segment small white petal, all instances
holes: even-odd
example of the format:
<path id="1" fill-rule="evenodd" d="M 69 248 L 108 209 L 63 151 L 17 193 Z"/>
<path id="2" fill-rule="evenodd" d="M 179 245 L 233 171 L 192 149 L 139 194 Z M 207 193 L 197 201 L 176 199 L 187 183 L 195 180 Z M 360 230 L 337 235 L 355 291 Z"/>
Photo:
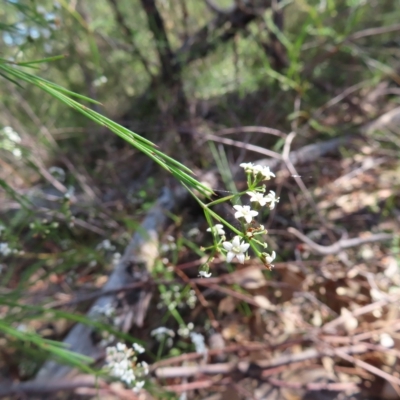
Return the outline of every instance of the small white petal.
<path id="1" fill-rule="evenodd" d="M 241 162 L 240 167 L 244 168 L 246 172 L 251 172 L 253 170 L 254 166 L 254 164 L 250 162 L 251 163 L 242 163 Z"/>
<path id="2" fill-rule="evenodd" d="M 252 219 L 251 215 L 245 215 L 243 216 L 247 223 L 251 223 Z"/>
<path id="3" fill-rule="evenodd" d="M 266 198 L 264 197 L 263 193 L 259 192 L 247 192 L 247 193 L 250 197 L 251 195 L 250 202 L 258 202 L 261 206 L 265 206 L 265 205 L 267 202 Z"/>
<path id="4" fill-rule="evenodd" d="M 265 258 L 266 263 L 268 264 L 272 264 L 272 263 L 276 257 L 276 255 L 275 251 L 273 251 L 270 256 L 268 253 L 263 253 L 263 254 Z"/>
<path id="5" fill-rule="evenodd" d="M 229 251 L 231 250 L 233 246 L 232 243 L 228 242 L 223 242 L 222 244 L 225 249 L 225 250 Z"/>
<path id="6" fill-rule="evenodd" d="M 116 347 L 117 351 L 122 352 L 126 350 L 126 345 L 122 343 L 117 343 Z"/>
<path id="7" fill-rule="evenodd" d="M 232 261 L 232 260 L 235 256 L 235 253 L 231 252 L 228 252 L 226 258 L 228 263 Z"/>
<path id="8" fill-rule="evenodd" d="M 239 236 L 235 236 L 232 241 L 232 246 L 235 247 L 239 247 L 241 243 L 240 238 Z"/>
<path id="9" fill-rule="evenodd" d="M 241 264 L 244 264 L 245 255 L 243 254 L 237 254 L 236 256 L 238 260 Z"/>
<path id="10" fill-rule="evenodd" d="M 242 243 L 240 246 L 240 251 L 244 253 L 245 252 L 247 251 L 250 245 L 249 243 Z"/>
<path id="11" fill-rule="evenodd" d="M 275 192 L 271 190 L 269 193 L 265 198 L 266 202 L 271 203 L 269 207 L 270 207 L 271 210 L 275 208 L 275 204 L 279 202 L 280 198 L 276 198 Z"/>
<path id="12" fill-rule="evenodd" d="M 212 273 L 211 272 L 203 271 L 199 271 L 199 276 L 201 277 L 208 278 L 212 276 Z"/>
<path id="13" fill-rule="evenodd" d="M 144 347 L 143 347 L 140 345 L 136 343 L 132 343 L 134 344 L 132 346 L 135 351 L 140 354 L 144 353 L 145 351 Z"/>
<path id="14" fill-rule="evenodd" d="M 258 165 L 253 168 L 253 172 L 255 175 L 259 173 L 260 174 L 264 176 L 264 180 L 269 180 L 272 178 L 270 177 L 275 177 L 275 174 L 271 172 L 269 167 L 264 167 Z"/>
<path id="15" fill-rule="evenodd" d="M 216 225 L 207 229 L 208 232 L 212 232 L 222 236 L 223 235 L 225 235 L 225 230 L 224 232 L 223 225 L 221 224 L 216 224 Z"/>

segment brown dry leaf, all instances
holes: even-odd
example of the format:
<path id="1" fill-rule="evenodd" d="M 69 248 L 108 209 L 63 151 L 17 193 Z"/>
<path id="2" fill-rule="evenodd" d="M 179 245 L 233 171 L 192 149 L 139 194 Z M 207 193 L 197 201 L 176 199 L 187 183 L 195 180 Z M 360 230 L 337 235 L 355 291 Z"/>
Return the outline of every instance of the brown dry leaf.
<path id="1" fill-rule="evenodd" d="M 218 306 L 218 311 L 221 313 L 229 314 L 233 313 L 236 307 L 238 300 L 230 296 L 227 296 L 221 300 Z"/>
<path id="2" fill-rule="evenodd" d="M 304 275 L 298 266 L 293 264 L 287 264 L 287 268 L 281 271 L 281 282 L 288 285 L 287 287 L 283 287 L 279 290 L 280 296 L 280 302 L 285 302 L 291 299 L 293 295 L 294 291 L 301 290 L 303 282 L 305 278 Z"/>

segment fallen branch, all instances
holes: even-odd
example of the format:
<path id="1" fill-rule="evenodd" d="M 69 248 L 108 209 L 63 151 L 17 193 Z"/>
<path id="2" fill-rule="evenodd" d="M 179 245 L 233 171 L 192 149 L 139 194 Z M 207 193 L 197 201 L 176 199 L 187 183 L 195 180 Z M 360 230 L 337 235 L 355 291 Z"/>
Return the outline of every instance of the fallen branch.
<path id="1" fill-rule="evenodd" d="M 138 281 L 146 280 L 158 254 L 158 241 L 159 235 L 166 223 L 167 219 L 166 211 L 171 211 L 176 205 L 178 195 L 165 187 L 162 195 L 147 215 L 140 228 L 133 236 L 122 257 L 106 283 L 103 290 L 107 293 L 96 300 L 87 314 L 89 318 L 96 318 L 97 310 L 115 306 L 117 298 L 117 292 L 113 292 L 113 290 L 129 284 L 135 285 Z M 63 342 L 69 350 L 97 359 L 102 355 L 103 351 L 93 340 L 93 328 L 80 323 L 73 327 Z M 144 288 L 134 288 L 126 298 L 134 299 L 124 312 L 124 316 L 121 320 L 123 325 L 117 328 L 124 332 L 128 331 L 134 322 L 140 327 L 142 323 L 152 294 Z M 45 382 L 50 379 L 63 377 L 71 372 L 71 367 L 59 364 L 54 361 L 47 361 L 37 375 L 35 381 Z"/>
<path id="2" fill-rule="evenodd" d="M 313 252 L 323 255 L 327 255 L 336 254 L 341 251 L 345 249 L 362 245 L 362 244 L 393 239 L 394 236 L 390 234 L 384 234 L 384 233 L 372 235 L 364 238 L 361 238 L 341 239 L 335 243 L 329 246 L 323 246 L 318 244 L 314 242 L 302 233 L 296 229 L 292 227 L 288 228 L 288 232 L 291 233 L 308 245 Z"/>
<path id="3" fill-rule="evenodd" d="M 322 328 L 323 332 L 328 332 L 333 330 L 338 326 L 344 323 L 348 318 L 361 316 L 361 315 L 372 312 L 385 306 L 391 303 L 398 302 L 400 301 L 400 294 L 394 294 L 386 298 L 359 308 L 351 312 L 351 315 L 343 315 L 325 324 Z"/>
<path id="4" fill-rule="evenodd" d="M 289 382 L 280 380 L 273 378 L 269 378 L 268 381 L 271 385 L 280 387 L 284 388 L 297 389 L 302 389 L 308 391 L 320 391 L 324 390 L 329 391 L 340 391 L 353 390 L 358 389 L 357 384 L 352 382 L 312 382 L 308 383 L 296 382 Z"/>
<path id="5" fill-rule="evenodd" d="M 339 349 L 335 350 L 336 355 L 349 362 L 364 369 L 369 372 L 384 379 L 385 380 L 395 385 L 400 385 L 400 378 L 390 374 L 374 366 L 356 358 L 349 355 L 343 352 Z"/>
<path id="6" fill-rule="evenodd" d="M 347 144 L 357 136 L 355 135 L 348 135 L 346 136 L 312 144 L 304 146 L 296 150 L 290 151 L 288 158 L 293 165 L 309 163 L 315 162 L 318 159 L 326 154 L 337 150 L 341 146 Z M 267 166 L 273 170 L 278 170 L 282 162 L 282 156 L 280 156 L 279 159 L 269 159 L 257 160 L 257 164 L 264 166 Z"/>
<path id="7" fill-rule="evenodd" d="M 283 365 L 287 365 L 307 360 L 319 358 L 326 356 L 334 356 L 338 350 L 343 354 L 351 353 L 352 354 L 359 354 L 369 351 L 368 346 L 364 343 L 351 346 L 345 346 L 337 349 L 327 348 L 323 350 L 318 350 L 314 348 L 306 350 L 300 353 L 295 354 L 283 355 L 275 359 L 260 361 L 253 363 L 243 361 L 235 363 L 221 363 L 189 366 L 169 367 L 163 367 L 155 369 L 155 375 L 159 378 L 163 379 L 172 378 L 187 378 L 195 376 L 199 374 L 211 375 L 222 374 L 227 374 L 236 371 L 246 375 L 254 365 L 260 369 L 268 369 Z"/>

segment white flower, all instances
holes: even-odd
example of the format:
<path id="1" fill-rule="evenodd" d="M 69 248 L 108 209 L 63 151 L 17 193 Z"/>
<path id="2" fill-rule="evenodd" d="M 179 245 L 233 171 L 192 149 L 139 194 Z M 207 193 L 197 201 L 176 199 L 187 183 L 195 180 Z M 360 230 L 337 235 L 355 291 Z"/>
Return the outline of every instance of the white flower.
<path id="1" fill-rule="evenodd" d="M 8 244 L 9 243 L 3 242 L 1 243 L 0 244 L 0 254 L 4 255 L 2 256 L 7 256 L 12 253 L 12 250 Z"/>
<path id="2" fill-rule="evenodd" d="M 134 388 L 132 390 L 136 393 L 140 391 L 143 387 L 145 383 L 145 381 L 137 381 L 135 384 Z"/>
<path id="3" fill-rule="evenodd" d="M 224 232 L 223 225 L 221 224 L 217 224 L 212 227 L 210 227 L 206 230 L 209 232 L 211 232 L 223 236 L 221 235 L 225 235 L 225 230 Z"/>
<path id="4" fill-rule="evenodd" d="M 160 327 L 151 331 L 151 336 L 155 336 L 158 341 L 160 341 L 166 336 L 174 337 L 175 335 L 174 331 L 171 330 L 165 327 Z"/>
<path id="5" fill-rule="evenodd" d="M 234 257 L 237 257 L 240 263 L 244 263 L 245 256 L 244 254 L 247 250 L 249 248 L 250 244 L 241 241 L 239 236 L 235 236 L 232 241 L 232 243 L 228 242 L 223 242 L 223 246 L 228 253 L 227 254 L 227 262 L 231 262 Z"/>
<path id="6" fill-rule="evenodd" d="M 243 163 L 239 165 L 247 171 L 245 172 L 252 172 L 255 177 L 259 174 L 260 174 L 265 177 L 264 178 L 263 180 L 269 180 L 272 178 L 270 177 L 275 177 L 275 175 L 272 171 L 271 172 L 269 167 L 265 166 L 257 165 L 252 164 L 254 163 Z"/>
<path id="7" fill-rule="evenodd" d="M 130 385 L 136 378 L 134 373 L 132 369 L 128 369 L 125 367 L 128 367 L 124 365 L 122 366 L 120 371 L 119 369 L 116 375 L 118 376 L 119 375 L 119 378 L 128 385 Z"/>
<path id="8" fill-rule="evenodd" d="M 195 237 L 199 235 L 200 234 L 200 230 L 196 227 L 195 227 L 191 229 L 187 232 L 187 235 L 190 237 Z"/>
<path id="9" fill-rule="evenodd" d="M 263 198 L 267 201 L 266 202 L 270 203 L 269 207 L 271 210 L 275 208 L 275 204 L 279 202 L 280 198 L 276 198 L 275 192 L 271 190 L 270 190 L 268 195 Z"/>
<path id="10" fill-rule="evenodd" d="M 248 223 L 250 223 L 252 220 L 254 216 L 258 215 L 258 212 L 250 209 L 250 206 L 246 206 L 234 205 L 236 206 L 232 206 L 238 211 L 235 214 L 235 218 L 239 219 L 239 218 L 243 217 L 246 221 Z"/>
<path id="11" fill-rule="evenodd" d="M 110 303 L 108 303 L 102 306 L 96 305 L 94 306 L 92 311 L 94 316 L 99 316 L 112 317 L 115 315 L 116 311 L 115 307 Z"/>
<path id="12" fill-rule="evenodd" d="M 127 349 L 126 345 L 123 343 L 117 343 L 116 346 L 116 350 L 119 352 L 125 352 Z M 112 348 L 109 349 L 112 350 Z"/>
<path id="13" fill-rule="evenodd" d="M 265 206 L 267 202 L 267 200 L 262 192 L 258 192 L 248 191 L 250 192 L 246 192 L 250 197 L 251 195 L 250 202 L 258 202 L 261 206 Z"/>
<path id="14" fill-rule="evenodd" d="M 205 344 L 204 336 L 201 334 L 199 333 L 193 332 L 189 334 L 192 342 L 195 346 L 196 352 L 198 353 L 205 354 L 207 351 Z"/>
<path id="15" fill-rule="evenodd" d="M 245 172 L 253 172 L 253 170 L 255 166 L 253 163 L 249 162 L 250 163 L 241 163 L 240 166 L 241 167 L 245 169 Z"/>
<path id="16" fill-rule="evenodd" d="M 149 365 L 144 361 L 143 361 L 138 365 L 142 365 L 141 366 L 143 369 L 143 374 L 148 375 L 149 373 Z"/>
<path id="17" fill-rule="evenodd" d="M 144 353 L 145 351 L 144 347 L 143 347 L 140 345 L 136 343 L 132 343 L 134 344 L 132 346 L 135 351 L 140 354 Z"/>
<path id="18" fill-rule="evenodd" d="M 268 253 L 262 253 L 267 264 L 272 264 L 272 263 L 276 257 L 276 254 L 274 250 L 270 256 Z"/>
<path id="19" fill-rule="evenodd" d="M 21 138 L 19 135 L 12 127 L 7 126 L 3 128 L 3 132 L 6 137 L 11 141 L 15 143 L 19 143 L 21 142 Z"/>
<path id="20" fill-rule="evenodd" d="M 112 251 L 115 250 L 115 246 L 111 244 L 110 240 L 108 239 L 106 239 L 104 240 L 96 246 L 96 250 L 102 250 L 100 249 L 108 250 Z"/>
<path id="21" fill-rule="evenodd" d="M 98 87 L 102 86 L 103 84 L 107 83 L 108 80 L 106 76 L 100 76 L 100 77 L 93 81 L 93 86 Z"/>
<path id="22" fill-rule="evenodd" d="M 186 325 L 188 326 L 183 325 L 182 324 L 178 330 L 178 334 L 183 337 L 186 338 L 189 336 L 191 330 L 192 331 L 194 327 L 194 324 L 191 322 L 190 322 Z"/>
<path id="23" fill-rule="evenodd" d="M 199 273 L 199 277 L 201 277 L 208 278 L 212 276 L 212 274 L 213 273 L 202 270 L 200 270 Z"/>
<path id="24" fill-rule="evenodd" d="M 257 165 L 253 167 L 253 174 L 256 175 L 259 173 L 264 176 L 264 179 L 262 180 L 269 180 L 272 178 L 270 177 L 275 177 L 275 174 L 271 172 L 269 167 L 265 167 L 258 165 Z"/>
<path id="25" fill-rule="evenodd" d="M 21 150 L 17 148 L 14 148 L 12 151 L 12 153 L 16 158 L 20 158 L 22 154 Z"/>

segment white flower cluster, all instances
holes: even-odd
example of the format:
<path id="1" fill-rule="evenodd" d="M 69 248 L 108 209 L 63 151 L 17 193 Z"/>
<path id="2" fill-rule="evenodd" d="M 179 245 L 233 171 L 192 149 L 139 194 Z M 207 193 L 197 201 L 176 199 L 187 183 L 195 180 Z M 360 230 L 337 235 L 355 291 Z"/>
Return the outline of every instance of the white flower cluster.
<path id="1" fill-rule="evenodd" d="M 105 368 L 110 375 L 120 380 L 133 389 L 134 393 L 140 391 L 143 387 L 145 383 L 144 378 L 149 372 L 148 364 L 145 362 L 137 363 L 137 358 L 136 353 L 140 354 L 144 352 L 144 348 L 136 343 L 133 344 L 132 348 L 128 348 L 124 343 L 119 343 L 115 346 L 106 348 L 106 362 L 107 364 Z"/>
<path id="2" fill-rule="evenodd" d="M 103 249 L 107 251 L 114 251 L 116 247 L 113 245 L 111 243 L 109 239 L 105 239 L 96 246 L 96 250 L 100 250 Z"/>
<path id="3" fill-rule="evenodd" d="M 272 178 L 270 177 L 275 177 L 275 174 L 271 172 L 269 167 L 265 167 L 258 165 L 256 165 L 250 162 L 251 163 L 244 163 L 240 164 L 240 167 L 244 168 L 246 173 L 251 173 L 254 177 L 258 177 L 257 176 L 262 178 L 262 180 L 269 180 Z"/>
<path id="4" fill-rule="evenodd" d="M 170 308 L 184 308 L 187 304 L 192 310 L 195 306 L 197 301 L 196 292 L 192 289 L 188 291 L 183 291 L 182 286 L 178 285 L 173 285 L 170 289 L 165 291 L 160 294 L 160 299 L 161 301 L 157 304 L 157 308 L 160 309 L 165 307 Z"/>
<path id="5" fill-rule="evenodd" d="M 170 235 L 167 235 L 166 237 L 167 243 L 163 243 L 161 246 L 160 251 L 163 253 L 165 253 L 176 250 L 177 247 L 176 244 L 174 236 Z"/>
<path id="6" fill-rule="evenodd" d="M 266 231 L 263 225 L 256 226 L 254 219 L 259 213 L 257 209 L 267 205 L 272 211 L 280 200 L 276 196 L 275 192 L 271 190 L 265 196 L 265 185 L 261 185 L 262 181 L 269 180 L 276 175 L 267 167 L 259 166 L 252 163 L 243 163 L 239 165 L 245 170 L 250 190 L 246 192 L 250 197 L 250 202 L 255 204 L 256 209 L 252 209 L 250 205 L 234 205 L 235 213 L 235 218 L 242 221 L 243 236 L 236 235 L 231 241 L 226 241 L 224 226 L 221 224 L 216 224 L 206 230 L 216 236 L 220 236 L 219 247 L 226 251 L 226 259 L 228 263 L 236 258 L 238 262 L 243 264 L 246 258 L 248 258 L 247 253 L 253 239 L 259 245 L 265 248 L 267 247 L 267 243 L 262 243 L 254 239 L 256 235 L 266 234 Z M 272 263 L 276 256 L 274 250 L 271 254 L 265 253 L 258 253 L 259 257 L 268 268 L 272 267 Z M 206 268 L 199 271 L 199 277 L 208 278 L 212 275 L 207 266 Z"/>
<path id="7" fill-rule="evenodd" d="M 1 244 L 0 242 L 0 254 L 1 254 L 6 257 L 6 256 L 10 255 L 13 251 L 12 250 L 6 242 L 2 242 Z"/>
<path id="8" fill-rule="evenodd" d="M 106 303 L 106 304 L 102 306 L 96 305 L 93 307 L 92 311 L 95 316 L 104 316 L 108 318 L 114 317 L 116 313 L 116 310 L 114 306 L 110 303 Z"/>
<path id="9" fill-rule="evenodd" d="M 190 333 L 194 328 L 194 324 L 191 322 L 190 322 L 186 325 L 180 325 L 180 326 L 177 333 L 182 337 L 185 338 L 189 337 Z"/>
<path id="10" fill-rule="evenodd" d="M 103 75 L 96 79 L 92 82 L 93 86 L 98 87 L 102 86 L 103 85 L 108 81 L 107 77 Z"/>
<path id="11" fill-rule="evenodd" d="M 246 193 L 251 196 L 250 201 L 251 202 L 257 202 L 261 205 L 259 206 L 265 206 L 268 202 L 269 204 L 270 202 L 269 207 L 271 210 L 275 208 L 275 204 L 279 202 L 279 198 L 276 198 L 276 195 L 274 191 L 270 190 L 268 195 L 264 196 L 264 192 L 256 192 L 250 191 Z"/>
<path id="12" fill-rule="evenodd" d="M 190 336 L 192 342 L 195 346 L 196 352 L 202 354 L 206 354 L 207 352 L 207 348 L 205 344 L 205 339 L 203 335 L 199 333 L 193 332 L 192 333 L 191 331 Z"/>
<path id="13" fill-rule="evenodd" d="M 0 255 L 4 256 L 5 257 L 9 256 L 11 254 L 22 254 L 23 252 L 16 249 L 11 248 L 7 242 L 0 242 Z"/>
<path id="14" fill-rule="evenodd" d="M 20 135 L 10 126 L 6 126 L 0 130 L 0 148 L 9 151 L 17 158 L 21 158 L 22 154 L 20 147 L 21 139 Z"/>
<path id="15" fill-rule="evenodd" d="M 105 324 L 113 326 L 118 326 L 119 324 L 117 313 L 117 311 L 113 304 L 109 303 L 105 303 L 107 304 L 101 306 L 97 305 L 94 306 L 91 311 L 91 318 L 96 321 Z M 98 345 L 102 348 L 104 348 L 115 342 L 115 336 L 108 331 L 99 329 L 95 331 L 101 336 L 101 340 Z"/>
<path id="16" fill-rule="evenodd" d="M 175 338 L 175 332 L 172 330 L 165 327 L 160 327 L 151 331 L 151 336 L 154 336 L 157 341 L 160 342 L 165 341 L 168 347 L 172 347 L 173 341 L 174 336 Z"/>

